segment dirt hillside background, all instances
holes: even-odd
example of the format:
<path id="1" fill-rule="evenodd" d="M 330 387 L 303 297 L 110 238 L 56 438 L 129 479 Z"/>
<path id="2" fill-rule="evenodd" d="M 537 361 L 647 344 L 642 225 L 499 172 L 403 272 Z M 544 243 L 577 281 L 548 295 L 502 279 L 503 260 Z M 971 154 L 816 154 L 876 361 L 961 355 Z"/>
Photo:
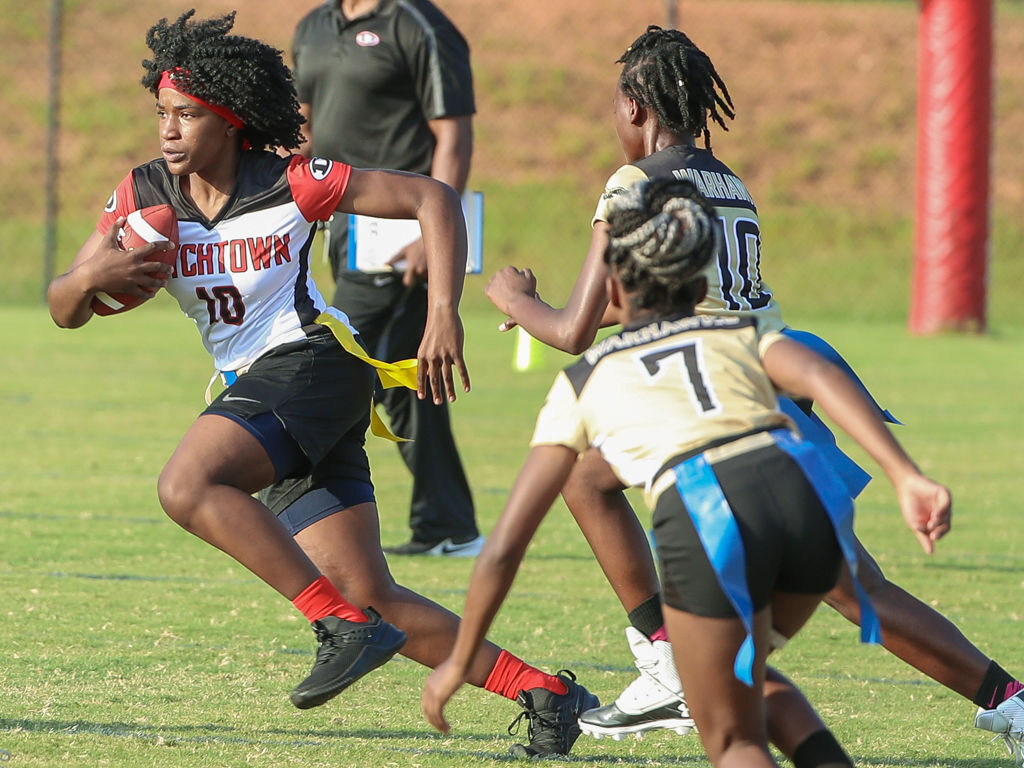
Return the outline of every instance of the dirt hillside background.
<path id="1" fill-rule="evenodd" d="M 773 241 L 805 255 L 819 250 L 818 263 L 775 262 L 768 268 L 790 295 L 812 297 L 823 290 L 806 276 L 820 267 L 843 270 L 852 301 L 821 305 L 820 312 L 863 306 L 865 315 L 904 311 L 912 256 L 916 130 L 918 3 L 908 0 L 842 2 L 835 0 L 677 0 L 677 23 L 711 56 L 733 95 L 737 116 L 728 133 L 714 129 L 714 147 L 746 181 L 772 231 Z M 488 264 L 537 263 L 538 252 L 555 253 L 549 269 L 569 285 L 588 239 L 585 223 L 604 180 L 622 161 L 610 118 L 618 56 L 648 24 L 668 22 L 667 0 L 436 0 L 462 29 L 472 48 L 478 107 L 472 186 L 490 194 Z M 60 213 L 58 270 L 67 264 L 110 191 L 128 168 L 158 153 L 151 97 L 138 86 L 146 30 L 158 19 L 195 6 L 202 17 L 237 9 L 236 31 L 272 42 L 290 55 L 293 26 L 316 2 L 309 0 L 199 0 L 179 5 L 151 0 L 64 0 Z M 0 114 L 0 207 L 0 243 L 17 268 L 0 290 L 0 300 L 39 296 L 44 192 L 48 0 L 0 0 L 0 86 L 3 96 Z M 1024 281 L 1022 205 L 1024 192 L 1024 0 L 996 2 L 993 123 L 992 196 L 994 202 L 993 285 Z M 864 302 L 879 286 L 878 271 L 899 258 L 891 293 Z M 823 225 L 836 231 L 824 240 L 814 240 Z M 1002 315 L 1018 303 L 1009 289 Z"/>
<path id="2" fill-rule="evenodd" d="M 770 0 L 679 0 L 678 25 L 709 53 L 732 91 L 738 114 L 730 133 L 715 132 L 718 147 L 760 197 L 912 210 L 915 134 L 917 4 L 913 2 L 778 2 Z M 610 121 L 610 100 L 617 71 L 614 59 L 648 23 L 666 23 L 665 0 L 557 0 L 441 0 L 441 5 L 463 30 L 472 45 L 479 106 L 474 184 L 574 178 L 581 190 L 593 192 L 620 160 Z M 137 85 L 145 29 L 160 16 L 174 16 L 180 7 L 163 1 L 67 0 L 63 49 L 62 203 L 67 211 L 95 204 L 130 164 L 156 155 L 150 99 Z M 47 3 L 1 0 L 0 69 L 4 107 L 0 121 L 0 152 L 5 159 L 0 201 L 7 213 L 30 214 L 39 210 L 39 185 L 24 182 L 40 178 L 45 120 Z M 997 6 L 993 197 L 1001 209 L 1016 210 L 1024 200 L 1024 157 L 1018 146 L 1024 131 L 1024 16 L 1016 2 Z M 294 23 L 315 3 L 304 0 L 195 0 L 200 16 L 238 8 L 236 31 L 265 38 L 288 52 Z"/>

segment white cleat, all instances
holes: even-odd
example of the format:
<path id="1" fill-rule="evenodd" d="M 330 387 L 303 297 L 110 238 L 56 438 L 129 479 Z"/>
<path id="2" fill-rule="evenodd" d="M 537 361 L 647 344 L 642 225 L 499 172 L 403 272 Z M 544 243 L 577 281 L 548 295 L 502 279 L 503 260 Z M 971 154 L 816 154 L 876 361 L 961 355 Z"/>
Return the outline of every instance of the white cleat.
<path id="1" fill-rule="evenodd" d="M 639 739 L 648 731 L 663 729 L 671 730 L 680 735 L 685 735 L 694 730 L 694 724 L 685 701 L 672 656 L 672 646 L 666 641 L 651 641 L 633 627 L 626 627 L 626 634 L 640 674 L 620 695 L 613 704 L 586 711 L 579 717 L 579 725 L 582 732 L 599 739 L 607 736 L 618 742 L 629 734 Z"/>
<path id="2" fill-rule="evenodd" d="M 1002 739 L 1010 755 L 1018 766 L 1024 766 L 1024 747 L 1021 742 L 1024 737 L 1024 690 L 1016 694 L 1000 704 L 994 709 L 979 709 L 975 718 L 975 726 L 980 729 L 986 730 L 997 734 L 993 740 Z"/>
<path id="3" fill-rule="evenodd" d="M 975 718 L 975 727 L 981 729 L 990 731 L 994 733 L 1001 734 L 1007 732 L 1010 727 L 1010 721 L 1001 713 L 996 709 L 987 709 L 979 708 Z"/>

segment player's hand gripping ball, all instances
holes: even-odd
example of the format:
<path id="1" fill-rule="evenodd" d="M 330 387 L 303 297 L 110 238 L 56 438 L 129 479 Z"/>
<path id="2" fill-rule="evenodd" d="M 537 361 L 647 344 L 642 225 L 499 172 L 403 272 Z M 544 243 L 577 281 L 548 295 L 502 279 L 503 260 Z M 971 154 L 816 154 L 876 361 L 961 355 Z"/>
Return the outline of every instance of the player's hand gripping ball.
<path id="1" fill-rule="evenodd" d="M 118 234 L 118 244 L 122 250 L 129 251 L 153 242 L 162 241 L 178 243 L 178 221 L 173 209 L 169 204 L 146 207 L 129 213 L 124 224 Z M 126 312 L 143 303 L 148 299 L 121 293 L 113 293 L 97 292 L 91 303 L 91 308 L 98 315 L 104 316 Z M 159 261 L 173 266 L 176 258 L 176 249 L 158 251 L 147 257 L 147 261 Z"/>

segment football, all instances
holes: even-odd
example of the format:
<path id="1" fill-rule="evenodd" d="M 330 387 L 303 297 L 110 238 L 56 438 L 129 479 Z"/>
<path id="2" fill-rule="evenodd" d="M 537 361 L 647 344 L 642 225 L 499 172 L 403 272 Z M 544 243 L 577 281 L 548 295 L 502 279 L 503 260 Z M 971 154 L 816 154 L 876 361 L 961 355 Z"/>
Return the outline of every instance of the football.
<path id="1" fill-rule="evenodd" d="M 166 204 L 147 207 L 130 213 L 118 234 L 117 240 L 120 248 L 126 252 L 153 242 L 164 240 L 178 244 L 178 222 L 172 206 Z M 122 313 L 138 306 L 147 299 L 120 293 L 110 294 L 101 291 L 93 297 L 91 307 L 96 314 L 104 316 Z M 159 261 L 173 266 L 176 256 L 176 250 L 154 252 L 147 260 L 152 261 Z"/>

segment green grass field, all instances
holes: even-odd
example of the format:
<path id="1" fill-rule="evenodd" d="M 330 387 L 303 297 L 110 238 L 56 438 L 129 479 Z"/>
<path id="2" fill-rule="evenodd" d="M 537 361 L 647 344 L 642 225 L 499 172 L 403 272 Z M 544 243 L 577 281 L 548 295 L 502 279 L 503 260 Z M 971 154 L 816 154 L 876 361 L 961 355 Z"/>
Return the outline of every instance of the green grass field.
<path id="1" fill-rule="evenodd" d="M 299 613 L 235 562 L 176 527 L 160 511 L 155 492 L 158 471 L 201 406 L 211 366 L 194 332 L 165 295 L 127 318 L 99 319 L 76 333 L 55 329 L 42 305 L 46 34 L 49 3 L 0 0 L 0 71 L 6 88 L 0 135 L 6 163 L 0 189 L 4 279 L 0 284 L 0 335 L 8 360 L 0 375 L 3 457 L 0 461 L 0 654 L 0 765 L 54 768 L 189 768 L 302 765 L 419 768 L 505 765 L 516 705 L 473 689 L 461 692 L 448 711 L 455 730 L 447 739 L 431 731 L 418 712 L 424 669 L 400 657 L 341 698 L 308 713 L 292 709 L 286 696 L 313 662 L 313 637 Z M 859 508 L 858 532 L 892 578 L 954 620 L 981 648 L 1015 674 L 1024 675 L 1019 641 L 1024 541 L 1020 526 L 1024 304 L 1018 297 L 1024 271 L 1018 164 L 1022 0 L 998 0 L 988 334 L 913 338 L 905 330 L 914 247 L 907 137 L 916 84 L 906 71 L 915 5 L 905 0 L 857 5 L 891 7 L 885 24 L 839 30 L 828 19 L 850 0 L 799 3 L 806 25 L 793 25 L 791 3 L 777 3 L 781 22 L 757 15 L 767 3 L 730 3 L 730 13 L 685 0 L 681 19 L 713 54 L 736 99 L 740 118 L 714 145 L 754 189 L 762 216 L 765 272 L 793 325 L 817 331 L 843 352 L 886 405 L 907 424 L 896 431 L 927 471 L 952 487 L 955 501 L 954 531 L 928 559 L 903 527 L 884 480 L 868 486 Z M 466 0 L 442 3 L 460 11 L 473 46 L 480 109 L 472 185 L 487 193 L 486 276 L 509 263 L 536 269 L 544 297 L 557 304 L 567 296 L 589 242 L 589 221 L 601 184 L 620 162 L 607 103 L 626 29 L 662 19 L 664 3 L 586 3 L 586 35 L 572 35 L 571 5 L 526 1 L 486 14 Z M 860 646 L 855 628 L 825 608 L 775 662 L 804 688 L 860 766 L 1009 767 L 1003 747 L 972 727 L 974 707 L 877 648 Z M 65 269 L 119 177 L 155 151 L 149 103 L 136 84 L 145 28 L 168 9 L 153 2 L 65 2 L 62 166 L 56 272 Z M 567 667 L 607 703 L 634 677 L 622 612 L 567 512 L 559 505 L 545 522 L 491 637 L 549 671 Z M 494 524 L 525 452 L 537 410 L 563 355 L 547 350 L 539 371 L 513 372 L 513 336 L 494 331 L 500 319 L 482 294 L 485 276 L 471 276 L 463 302 L 474 391 L 458 400 L 453 418 L 485 532 Z M 655 733 L 641 742 L 578 741 L 572 761 L 597 765 L 707 766 L 697 738 Z M 392 445 L 369 441 L 386 544 L 405 540 L 409 479 Z M 414 558 L 393 563 L 398 580 L 458 611 L 472 563 Z M 249 30 L 287 49 L 298 6 L 252 0 L 238 5 Z M 201 0 L 200 16 L 220 10 L 221 0 Z M 860 33 L 853 62 L 841 43 Z M 827 41 L 827 58 L 815 58 L 813 42 Z M 771 88 L 757 84 L 760 69 L 772 72 Z M 557 54 L 579 45 L 570 67 Z M 857 89 L 872 95 L 858 110 Z"/>
<path id="2" fill-rule="evenodd" d="M 14 766 L 386 766 L 407 767 L 503 765 L 513 738 L 504 731 L 519 707 L 477 690 L 461 691 L 448 711 L 455 729 L 449 738 L 432 733 L 418 711 L 424 668 L 400 658 L 325 707 L 301 713 L 290 706 L 286 693 L 308 672 L 314 639 L 297 611 L 232 561 L 176 527 L 160 512 L 155 495 L 156 474 L 201 405 L 209 363 L 189 325 L 164 296 L 127 318 L 98 319 L 78 332 L 56 330 L 42 308 L 0 306 L 0 336 L 9 361 L 0 379 L 4 448 L 0 472 L 0 573 L 3 585 L 0 745 Z M 862 497 L 857 525 L 860 535 L 893 579 L 944 613 L 1011 672 L 1024 673 L 1019 647 L 1024 538 L 1020 531 L 1020 382 L 1024 376 L 1024 331 L 1005 331 L 983 337 L 910 338 L 899 322 L 810 325 L 843 351 L 880 398 L 907 425 L 897 432 L 926 470 L 952 487 L 956 501 L 955 529 L 928 559 L 903 527 L 884 481 L 873 482 Z M 859 646 L 855 629 L 825 607 L 775 662 L 804 688 L 860 766 L 1009 766 L 1003 748 L 972 727 L 974 706 L 874 647 Z M 633 677 L 623 633 L 625 618 L 566 511 L 558 506 L 544 523 L 491 637 L 548 670 L 569 667 L 607 702 Z M 480 307 L 467 310 L 467 354 L 475 388 L 453 410 L 484 530 L 493 524 L 524 454 L 533 421 L 553 373 L 567 358 L 548 350 L 541 371 L 512 372 L 512 337 L 496 334 L 497 313 Z M 707 765 L 696 738 L 655 733 L 642 741 L 579 740 L 572 760 L 595 765 Z M 409 481 L 391 445 L 370 441 L 385 543 L 404 540 Z M 459 610 L 472 563 L 413 558 L 392 563 L 399 581 Z"/>

